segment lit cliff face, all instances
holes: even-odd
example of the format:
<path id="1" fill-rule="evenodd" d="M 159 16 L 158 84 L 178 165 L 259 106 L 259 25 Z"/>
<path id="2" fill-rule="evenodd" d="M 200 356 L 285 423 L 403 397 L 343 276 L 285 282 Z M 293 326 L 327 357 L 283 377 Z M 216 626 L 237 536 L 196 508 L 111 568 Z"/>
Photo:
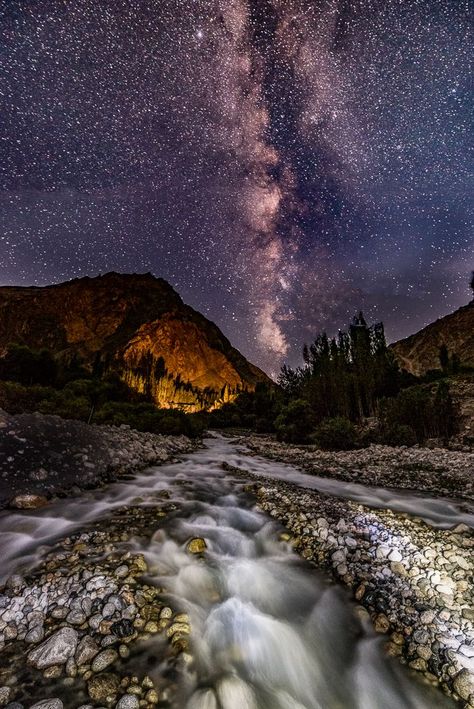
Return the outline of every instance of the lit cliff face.
<path id="1" fill-rule="evenodd" d="M 194 322 L 182 321 L 172 314 L 167 314 L 159 320 L 142 325 L 126 346 L 123 353 L 123 368 L 121 375 L 125 382 L 136 391 L 149 395 L 160 408 L 180 408 L 186 411 L 194 412 L 204 409 L 212 409 L 234 399 L 241 391 L 255 388 L 253 384 L 244 381 L 235 368 L 223 353 L 211 347 L 201 329 Z"/>
<path id="2" fill-rule="evenodd" d="M 41 288 L 0 287 L 0 357 L 11 342 L 23 343 L 33 348 L 47 347 L 61 360 L 69 361 L 74 357 L 90 371 L 99 364 L 103 372 L 116 372 L 134 390 L 146 395 L 159 406 L 165 408 L 180 408 L 188 412 L 217 408 L 227 401 L 231 401 L 243 390 L 252 391 L 259 381 L 269 381 L 267 376 L 235 350 L 216 325 L 185 304 L 169 284 L 148 274 L 134 275 L 111 273 L 101 277 L 78 279 L 58 285 Z"/>

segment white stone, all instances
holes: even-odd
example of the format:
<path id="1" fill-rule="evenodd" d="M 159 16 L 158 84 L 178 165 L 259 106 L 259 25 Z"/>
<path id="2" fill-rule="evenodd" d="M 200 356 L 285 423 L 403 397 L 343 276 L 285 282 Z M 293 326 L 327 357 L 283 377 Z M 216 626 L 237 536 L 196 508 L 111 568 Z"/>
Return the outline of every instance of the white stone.
<path id="1" fill-rule="evenodd" d="M 28 654 L 28 662 L 38 669 L 43 669 L 55 665 L 63 665 L 69 658 L 74 655 L 78 641 L 78 634 L 74 629 L 65 627 L 55 633 Z"/>

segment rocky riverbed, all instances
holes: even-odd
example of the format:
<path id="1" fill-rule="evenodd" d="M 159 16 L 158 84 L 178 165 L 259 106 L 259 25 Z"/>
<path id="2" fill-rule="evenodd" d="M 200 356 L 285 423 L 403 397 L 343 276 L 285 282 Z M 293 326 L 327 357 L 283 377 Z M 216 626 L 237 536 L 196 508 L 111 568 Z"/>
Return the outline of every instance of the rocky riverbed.
<path id="1" fill-rule="evenodd" d="M 10 504 L 14 507 L 23 508 L 38 506 L 53 495 L 76 494 L 81 490 L 95 487 L 105 482 L 111 482 L 124 474 L 131 473 L 150 465 L 163 463 L 182 453 L 192 451 L 197 444 L 184 436 L 172 437 L 139 432 L 127 426 L 118 427 L 89 425 L 80 421 L 68 420 L 55 416 L 36 414 L 11 415 L 0 409 L 0 508 Z"/>
<path id="2" fill-rule="evenodd" d="M 319 568 L 324 568 L 338 581 L 349 587 L 358 604 L 361 617 L 370 618 L 376 631 L 387 636 L 386 650 L 414 670 L 421 672 L 428 682 L 441 685 L 442 689 L 466 707 L 474 707 L 474 589 L 472 584 L 474 568 L 474 536 L 472 530 L 462 524 L 452 530 L 434 529 L 417 519 L 384 510 L 373 510 L 350 501 L 337 499 L 278 480 L 254 475 L 254 483 L 245 488 L 255 495 L 260 508 L 285 525 L 288 531 L 283 537 L 307 560 Z M 249 479 L 248 469 L 239 472 L 243 479 Z"/>
<path id="3" fill-rule="evenodd" d="M 267 708 L 339 706 L 343 709 L 363 709 L 370 706 L 451 706 L 436 687 L 464 707 L 474 709 L 474 539 L 471 527 L 461 524 L 449 530 L 433 527 L 414 516 L 361 504 L 270 477 L 298 471 L 253 455 L 237 441 L 217 437 L 181 460 L 122 477 L 118 482 L 34 509 L 11 510 L 0 513 L 0 539 L 3 563 L 0 572 L 8 580 L 0 590 L 0 706 L 16 709 L 167 708 L 238 707 Z M 386 640 L 387 660 L 373 636 L 373 626 Z M 433 688 L 420 685 L 398 660 Z"/>
<path id="4" fill-rule="evenodd" d="M 173 674 L 178 663 L 188 663 L 191 659 L 188 652 L 189 618 L 163 601 L 163 588 L 147 583 L 148 565 L 142 554 L 123 549 L 132 538 L 148 538 L 157 532 L 163 519 L 177 507 L 163 495 L 161 503 L 149 507 L 131 506 L 116 509 L 112 515 L 77 533 L 60 539 L 48 552 L 34 571 L 23 575 L 12 575 L 0 592 L 0 705 L 15 709 L 28 705 L 37 709 L 60 709 L 64 706 L 113 706 L 119 709 L 153 708 L 158 704 L 167 706 L 174 693 Z M 141 662 L 141 649 L 160 634 L 163 638 L 154 657 L 144 654 Z M 159 686 L 146 671 L 151 659 L 164 667 Z M 136 658 L 134 663 L 126 664 L 132 651 Z"/>
<path id="5" fill-rule="evenodd" d="M 255 453 L 277 461 L 282 461 L 301 468 L 310 474 L 373 486 L 389 487 L 428 492 L 431 495 L 462 498 L 472 502 L 474 498 L 474 453 L 449 450 L 444 448 L 404 447 L 395 447 L 380 445 L 373 445 L 357 450 L 335 452 L 331 451 L 323 451 L 314 446 L 299 446 L 277 442 L 273 437 L 252 435 L 244 438 L 243 443 Z"/>

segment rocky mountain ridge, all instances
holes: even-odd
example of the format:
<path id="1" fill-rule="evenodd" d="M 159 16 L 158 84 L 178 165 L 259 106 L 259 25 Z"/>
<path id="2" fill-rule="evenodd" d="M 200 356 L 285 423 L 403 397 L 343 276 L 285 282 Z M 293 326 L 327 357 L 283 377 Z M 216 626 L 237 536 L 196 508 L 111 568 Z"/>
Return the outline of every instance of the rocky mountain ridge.
<path id="1" fill-rule="evenodd" d="M 444 344 L 451 358 L 455 355 L 459 360 L 460 364 L 465 367 L 474 367 L 474 300 L 468 304 L 430 324 L 418 332 L 395 343 L 390 346 L 402 368 L 415 375 L 420 376 L 431 370 L 440 369 L 440 349 Z"/>
<path id="2" fill-rule="evenodd" d="M 45 347 L 52 351 L 57 358 L 64 361 L 76 359 L 89 370 L 100 367 L 102 371 L 115 371 L 133 390 L 145 394 L 159 406 L 165 408 L 180 408 L 188 412 L 217 408 L 227 401 L 232 401 L 242 390 L 253 390 L 258 382 L 270 382 L 269 378 L 235 349 L 215 324 L 186 304 L 168 282 L 149 274 L 121 274 L 113 272 L 97 277 L 86 277 L 46 287 L 0 286 L 0 356 L 5 353 L 10 343 L 20 343 L 36 349 Z"/>

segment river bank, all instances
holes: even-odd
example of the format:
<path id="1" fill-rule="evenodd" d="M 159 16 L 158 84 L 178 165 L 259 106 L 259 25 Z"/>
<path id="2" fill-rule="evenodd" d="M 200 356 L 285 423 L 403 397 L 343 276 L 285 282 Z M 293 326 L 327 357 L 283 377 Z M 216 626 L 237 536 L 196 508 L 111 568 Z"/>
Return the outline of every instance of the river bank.
<path id="1" fill-rule="evenodd" d="M 336 581 L 348 587 L 359 606 L 360 615 L 370 620 L 376 631 L 387 637 L 386 650 L 434 684 L 438 684 L 465 707 L 474 707 L 474 592 L 472 582 L 474 567 L 474 537 L 472 528 L 460 523 L 452 529 L 441 529 L 428 525 L 418 517 L 388 509 L 374 509 L 351 500 L 338 498 L 280 479 L 264 476 L 257 457 L 254 465 L 259 474 L 251 474 L 252 465 L 246 464 L 244 469 L 232 468 L 243 481 L 251 477 L 254 482 L 245 489 L 255 495 L 259 508 L 283 524 L 288 531 L 284 537 L 302 557 L 318 568 L 326 569 Z M 277 444 L 251 440 L 250 447 L 253 452 L 270 451 L 272 460 L 279 461 L 278 450 L 287 450 Z M 280 456 L 285 460 L 302 453 L 290 449 L 289 454 Z M 410 509 L 410 498 L 402 498 L 406 509 Z M 285 471 L 275 470 L 279 478 L 283 477 Z M 423 498 L 419 497 L 420 511 L 423 506 Z"/>
<path id="2" fill-rule="evenodd" d="M 10 504 L 14 507 L 38 506 L 55 495 L 77 494 L 82 490 L 89 489 L 115 480 L 125 474 L 131 474 L 150 465 L 161 464 L 183 453 L 193 451 L 199 443 L 182 436 L 164 436 L 136 431 L 127 426 L 121 427 L 89 425 L 80 421 L 39 414 L 11 415 L 0 409 L 0 509 Z"/>
<path id="3" fill-rule="evenodd" d="M 425 491 L 431 495 L 435 495 L 465 499 L 471 502 L 474 500 L 474 453 L 437 448 L 373 445 L 361 449 L 346 451 L 323 451 L 314 446 L 301 446 L 277 442 L 274 437 L 263 435 L 249 435 L 242 439 L 243 443 L 256 454 L 274 460 L 284 462 L 302 469 L 312 475 L 359 483 L 366 485 L 420 491 Z"/>

